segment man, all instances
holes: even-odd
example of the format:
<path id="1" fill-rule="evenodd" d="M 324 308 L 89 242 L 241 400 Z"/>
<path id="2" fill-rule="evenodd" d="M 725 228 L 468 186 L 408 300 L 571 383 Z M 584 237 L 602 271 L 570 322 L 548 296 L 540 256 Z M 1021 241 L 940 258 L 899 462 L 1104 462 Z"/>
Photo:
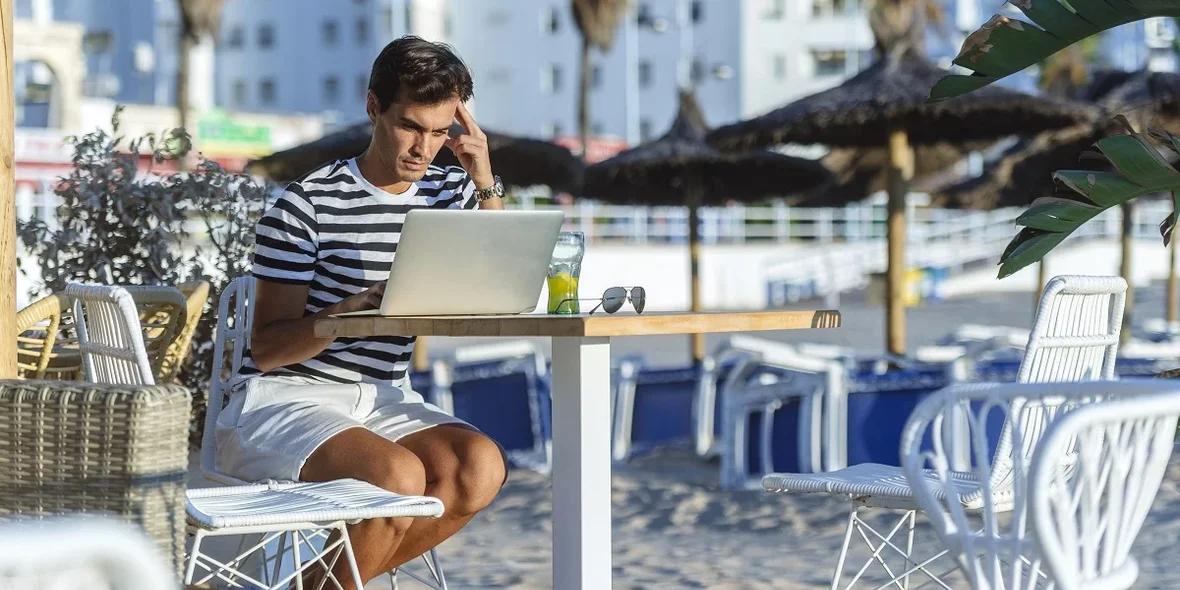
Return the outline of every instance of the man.
<path id="1" fill-rule="evenodd" d="M 446 514 L 440 519 L 393 519 L 364 521 L 348 528 L 362 579 L 366 581 L 422 554 L 455 533 L 493 500 L 507 476 L 501 448 L 482 433 L 430 404 L 410 388 L 407 369 L 414 343 L 413 336 L 355 339 L 314 337 L 313 324 L 329 315 L 378 307 L 406 212 L 419 207 L 502 209 L 503 186 L 491 171 L 486 138 L 464 105 L 473 95 L 472 75 L 462 61 L 446 46 L 407 36 L 387 44 L 372 66 L 366 108 L 374 133 L 367 151 L 352 159 L 328 163 L 290 185 L 259 222 L 253 272 L 257 285 L 251 347 L 230 403 L 218 419 L 218 465 L 228 473 L 251 482 L 264 479 L 314 481 L 355 478 L 403 495 L 430 495 L 443 501 Z M 429 165 L 443 146 L 453 151 L 463 166 L 444 169 Z M 346 566 L 340 562 L 335 573 L 351 588 Z M 447 133 L 456 120 L 465 132 L 452 137 Z"/>

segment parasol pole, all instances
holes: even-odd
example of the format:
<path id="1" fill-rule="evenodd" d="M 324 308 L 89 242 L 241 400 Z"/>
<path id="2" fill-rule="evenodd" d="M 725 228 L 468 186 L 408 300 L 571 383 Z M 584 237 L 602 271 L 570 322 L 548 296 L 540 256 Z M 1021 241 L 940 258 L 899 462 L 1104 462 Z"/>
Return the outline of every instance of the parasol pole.
<path id="1" fill-rule="evenodd" d="M 1120 344 L 1125 344 L 1129 342 L 1132 334 L 1131 327 L 1134 308 L 1134 287 L 1132 276 L 1134 210 L 1132 202 L 1127 202 L 1121 205 L 1122 220 L 1121 225 L 1121 256 L 1120 275 L 1127 283 L 1125 305 L 1120 336 Z"/>
<path id="2" fill-rule="evenodd" d="M 16 231 L 14 177 L 14 142 L 13 31 L 13 0 L 0 0 L 0 32 L 3 36 L 3 70 L 0 74 L 0 218 L 0 279 L 0 378 L 17 378 L 16 339 Z"/>
<path id="3" fill-rule="evenodd" d="M 415 344 L 411 358 L 411 367 L 412 371 L 417 372 L 426 371 L 429 367 L 429 358 L 427 337 L 423 336 L 418 336 L 415 340 Z"/>
<path id="4" fill-rule="evenodd" d="M 700 253 L 699 218 L 699 206 L 701 201 L 700 188 L 690 185 L 687 195 L 689 236 L 690 278 L 690 290 L 691 312 L 702 312 L 700 292 L 699 263 Z M 698 363 L 702 361 L 706 353 L 705 338 L 703 334 L 691 334 L 691 350 L 694 363 Z"/>
<path id="5" fill-rule="evenodd" d="M 1180 305 L 1177 292 L 1178 280 L 1176 269 L 1177 263 L 1177 237 L 1174 233 L 1168 249 L 1169 257 L 1169 267 L 1166 291 L 1166 319 L 1169 325 L 1168 331 L 1171 331 L 1171 325 L 1177 321 L 1178 309 Z"/>
<path id="6" fill-rule="evenodd" d="M 914 155 L 905 130 L 901 128 L 890 130 L 889 141 L 890 165 L 888 182 L 887 221 L 888 259 L 886 287 L 886 353 L 904 357 L 906 340 L 905 329 L 904 288 L 905 265 L 906 227 L 905 213 L 909 182 L 913 176 Z"/>
<path id="7" fill-rule="evenodd" d="M 1035 322 L 1036 313 L 1040 306 L 1040 299 L 1045 285 L 1048 279 L 1048 268 L 1045 261 L 1047 256 L 1037 263 L 1037 283 L 1034 289 L 1034 320 Z"/>

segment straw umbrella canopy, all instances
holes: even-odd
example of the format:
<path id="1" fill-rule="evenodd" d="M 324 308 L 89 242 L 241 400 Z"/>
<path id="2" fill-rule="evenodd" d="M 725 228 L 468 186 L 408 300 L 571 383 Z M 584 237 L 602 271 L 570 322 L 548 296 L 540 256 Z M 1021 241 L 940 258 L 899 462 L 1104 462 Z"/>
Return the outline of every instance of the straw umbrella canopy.
<path id="1" fill-rule="evenodd" d="M 904 259 L 904 215 L 907 186 L 913 176 L 914 156 L 912 145 L 929 145 L 944 142 L 956 144 L 994 140 L 1013 135 L 1027 135 L 1070 126 L 1095 119 L 1096 113 L 1088 107 L 1056 100 L 1041 99 L 998 87 L 987 87 L 988 92 L 974 92 L 955 99 L 931 104 L 927 102 L 927 90 L 947 72 L 913 54 L 903 43 L 884 55 L 877 62 L 837 87 L 807 97 L 756 118 L 716 129 L 709 136 L 710 143 L 724 149 L 764 147 L 784 143 L 816 143 L 839 147 L 888 147 L 892 180 L 889 184 L 888 218 L 889 252 L 887 324 L 887 351 L 893 354 L 904 355 L 904 311 L 901 295 Z"/>
<path id="2" fill-rule="evenodd" d="M 619 204 L 671 204 L 687 206 L 690 253 L 691 307 L 694 312 L 701 310 L 699 276 L 699 207 L 708 204 L 721 204 L 732 200 L 757 201 L 773 197 L 809 193 L 830 183 L 832 176 L 819 162 L 761 150 L 746 152 L 723 153 L 705 143 L 708 127 L 692 92 L 681 90 L 678 112 L 668 132 L 660 138 L 625 151 L 612 158 L 587 167 L 583 195 Z M 695 361 L 704 357 L 704 338 L 694 334 L 692 351 Z"/>
<path id="3" fill-rule="evenodd" d="M 484 129 L 488 137 L 489 154 L 496 172 L 511 186 L 523 187 L 541 185 L 549 186 L 556 191 L 577 192 L 585 165 L 564 147 L 546 141 L 512 136 Z M 372 124 L 366 121 L 349 126 L 313 141 L 251 161 L 247 166 L 247 170 L 279 182 L 286 182 L 296 179 L 324 163 L 337 159 L 345 159 L 359 155 L 369 146 L 372 135 Z M 444 149 L 439 151 L 433 163 L 440 166 L 460 165 L 451 150 Z"/>

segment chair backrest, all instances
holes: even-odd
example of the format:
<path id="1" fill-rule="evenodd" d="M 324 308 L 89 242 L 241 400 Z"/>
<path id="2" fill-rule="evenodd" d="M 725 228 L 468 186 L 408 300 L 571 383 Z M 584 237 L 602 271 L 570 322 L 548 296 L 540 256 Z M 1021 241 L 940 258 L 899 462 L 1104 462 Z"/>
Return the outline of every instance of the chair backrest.
<path id="1" fill-rule="evenodd" d="M 231 281 L 220 296 L 218 308 L 218 323 L 215 335 L 213 363 L 210 381 L 209 395 L 201 446 L 201 468 L 204 476 L 212 480 L 233 485 L 247 483 L 216 471 L 216 439 L 215 434 L 217 418 L 224 405 L 226 392 L 233 384 L 243 363 L 244 355 L 249 348 L 255 286 L 255 278 L 246 276 Z"/>
<path id="2" fill-rule="evenodd" d="M 1121 277 L 1063 275 L 1052 278 L 1044 289 L 1017 378 L 1021 382 L 1065 382 L 1110 380 L 1115 379 L 1115 370 L 1127 285 Z M 1025 437 L 1023 446 L 1015 443 L 1013 419 L 1020 421 L 1019 426 L 1024 433 L 1031 433 L 1052 418 L 1042 415 L 1052 409 L 1036 403 L 1018 406 L 1019 411 L 1009 413 L 1000 431 L 990 478 L 991 486 L 996 489 L 1007 489 L 1013 485 L 1012 462 L 1018 455 L 1025 464 L 1030 461 L 1039 437 Z"/>
<path id="3" fill-rule="evenodd" d="M 1127 288 L 1126 282 L 1120 277 L 1064 275 L 1052 278 L 1044 288 L 1017 379 L 1024 382 L 1081 381 L 1113 379 L 1121 329 Z"/>
<path id="4" fill-rule="evenodd" d="M 187 303 L 184 294 L 175 287 L 160 285 L 125 285 L 121 286 L 131 295 L 138 311 L 138 321 L 145 347 L 156 381 L 161 383 L 170 380 L 173 375 L 166 375 L 163 369 L 168 354 L 180 333 L 189 328 L 188 323 Z"/>
<path id="5" fill-rule="evenodd" d="M 174 380 L 190 354 L 193 337 L 204 314 L 206 304 L 208 300 L 211 286 L 207 280 L 180 284 L 176 287 L 185 298 L 185 320 L 178 329 L 163 355 L 157 373 L 158 381 L 167 382 Z"/>
<path id="6" fill-rule="evenodd" d="M 1046 434 L 1031 462 L 1029 481 L 1029 511 L 1039 552 L 1059 590 L 1105 589 L 1123 590 L 1132 586 L 1138 576 L 1138 564 L 1129 553 L 1162 483 L 1172 453 L 1180 407 L 1180 384 L 1174 384 L 1172 392 L 1129 399 L 1109 401 L 1082 407 L 1053 424 Z M 1072 466 L 1062 466 L 1060 457 L 1076 448 L 1077 460 Z"/>
<path id="7" fill-rule="evenodd" d="M 29 379 L 74 380 L 82 378 L 84 370 L 74 334 L 74 328 L 70 300 L 63 292 L 42 298 L 19 311 L 16 320 L 18 376 Z"/>
<path id="8" fill-rule="evenodd" d="M 143 337 L 139 324 L 139 314 L 132 296 L 125 288 L 113 286 L 86 285 L 75 283 L 67 286 L 66 295 L 74 301 L 74 314 L 78 332 L 79 346 L 87 379 L 95 383 L 118 384 L 154 384 L 154 373 L 145 348 Z"/>
<path id="9" fill-rule="evenodd" d="M 989 442 L 1001 423 L 1010 424 L 1011 449 L 1036 448 L 1050 426 L 1082 405 L 1100 403 L 1104 400 L 1180 391 L 1180 384 L 1164 380 L 1107 381 L 1034 383 L 955 383 L 920 402 L 905 426 L 901 447 L 903 468 L 921 507 L 928 513 L 930 522 L 975 588 L 1014 590 L 1033 587 L 1045 575 L 1032 544 L 1027 515 L 1030 456 L 1015 452 L 1005 456 L 989 449 Z M 957 471 L 953 465 L 953 445 L 944 444 L 946 430 L 965 431 L 970 446 L 971 464 L 969 471 Z M 1059 465 L 1072 466 L 1084 459 L 1068 444 L 1055 458 Z M 1005 478 L 997 482 L 993 476 L 999 462 L 1006 461 Z M 982 527 L 968 517 L 977 514 L 982 516 Z M 999 518 L 1004 512 L 1012 512 L 1008 519 Z"/>

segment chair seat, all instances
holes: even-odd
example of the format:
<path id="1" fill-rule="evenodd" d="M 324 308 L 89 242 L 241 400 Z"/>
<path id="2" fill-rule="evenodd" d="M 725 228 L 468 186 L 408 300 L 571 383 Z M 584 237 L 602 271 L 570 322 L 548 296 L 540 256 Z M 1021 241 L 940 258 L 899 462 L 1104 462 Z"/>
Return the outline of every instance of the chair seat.
<path id="1" fill-rule="evenodd" d="M 302 523 L 319 523 L 393 517 L 440 517 L 445 509 L 441 501 L 435 498 L 422 496 L 402 496 L 358 480 L 343 479 L 319 483 L 277 483 L 195 489 L 187 491 L 187 516 L 193 524 L 209 530 L 237 527 L 296 525 Z"/>
<path id="2" fill-rule="evenodd" d="M 768 474 L 761 479 L 764 491 L 794 493 L 821 493 L 852 496 L 855 501 L 866 506 L 893 508 L 918 508 L 914 492 L 901 467 L 867 463 L 825 473 L 787 474 Z M 952 484 L 959 496 L 960 501 L 968 510 L 973 509 L 981 488 L 976 478 L 966 473 L 954 473 Z M 935 486 L 935 494 L 940 500 L 945 498 L 942 486 Z M 936 482 L 936 474 L 928 469 L 924 474 L 929 481 Z"/>

